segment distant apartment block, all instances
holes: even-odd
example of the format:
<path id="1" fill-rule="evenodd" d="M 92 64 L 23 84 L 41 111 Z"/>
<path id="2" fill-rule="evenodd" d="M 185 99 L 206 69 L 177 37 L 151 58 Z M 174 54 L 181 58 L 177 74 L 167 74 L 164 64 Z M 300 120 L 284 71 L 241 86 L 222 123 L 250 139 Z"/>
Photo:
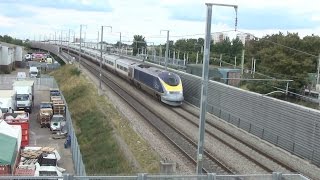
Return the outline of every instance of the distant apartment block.
<path id="1" fill-rule="evenodd" d="M 219 43 L 224 41 L 227 37 L 225 34 L 221 33 L 214 33 L 212 36 L 212 37 L 214 44 Z"/>
<path id="2" fill-rule="evenodd" d="M 246 33 L 240 33 L 242 34 L 237 34 L 237 37 L 241 40 L 242 44 L 245 44 L 246 42 L 251 40 L 255 38 L 254 37 L 252 34 Z"/>

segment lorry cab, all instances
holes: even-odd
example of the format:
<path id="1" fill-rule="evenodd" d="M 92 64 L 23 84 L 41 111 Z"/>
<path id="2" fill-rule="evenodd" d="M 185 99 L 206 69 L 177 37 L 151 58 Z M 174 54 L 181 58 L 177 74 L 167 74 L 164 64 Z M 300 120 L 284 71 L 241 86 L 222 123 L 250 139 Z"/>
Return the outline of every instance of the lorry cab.
<path id="1" fill-rule="evenodd" d="M 31 68 L 30 66 L 29 73 L 29 74 L 31 78 L 35 78 L 38 77 L 39 73 L 38 68 L 33 66 Z"/>
<path id="2" fill-rule="evenodd" d="M 17 75 L 17 80 L 25 80 L 27 76 L 25 72 L 18 72 Z"/>

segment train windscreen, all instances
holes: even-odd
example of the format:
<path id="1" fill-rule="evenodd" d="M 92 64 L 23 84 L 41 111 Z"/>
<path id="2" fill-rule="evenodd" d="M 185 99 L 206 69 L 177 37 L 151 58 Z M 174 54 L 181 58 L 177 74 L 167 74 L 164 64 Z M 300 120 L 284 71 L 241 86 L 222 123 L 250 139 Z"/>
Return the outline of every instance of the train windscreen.
<path id="1" fill-rule="evenodd" d="M 159 75 L 160 78 L 167 84 L 171 86 L 176 86 L 180 83 L 180 79 L 179 76 L 173 73 L 167 72 L 161 72 Z"/>

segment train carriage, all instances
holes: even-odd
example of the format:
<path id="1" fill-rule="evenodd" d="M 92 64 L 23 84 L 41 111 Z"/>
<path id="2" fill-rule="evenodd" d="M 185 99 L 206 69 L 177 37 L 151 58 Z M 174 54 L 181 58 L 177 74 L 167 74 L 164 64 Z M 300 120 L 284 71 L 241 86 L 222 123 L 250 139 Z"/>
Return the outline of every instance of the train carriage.
<path id="1" fill-rule="evenodd" d="M 115 66 L 117 74 L 127 79 L 131 79 L 131 75 L 129 73 L 129 68 L 137 63 L 134 61 L 123 59 L 118 59 L 116 60 L 116 64 Z"/>

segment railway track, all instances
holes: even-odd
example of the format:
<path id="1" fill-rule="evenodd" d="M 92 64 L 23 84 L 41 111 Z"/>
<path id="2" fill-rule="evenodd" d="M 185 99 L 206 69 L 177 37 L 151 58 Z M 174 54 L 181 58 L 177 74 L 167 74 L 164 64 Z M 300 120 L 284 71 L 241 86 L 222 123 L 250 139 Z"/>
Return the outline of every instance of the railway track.
<path id="1" fill-rule="evenodd" d="M 226 135 L 241 143 L 259 154 L 281 166 L 291 172 L 297 172 L 297 171 L 276 159 L 273 158 L 269 155 L 260 151 L 256 148 L 248 143 L 233 135 L 220 128 L 210 121 L 206 120 L 206 124 Z M 184 140 L 189 146 L 193 146 L 194 149 L 189 152 L 182 150 L 182 152 L 185 156 L 189 158 L 189 160 L 196 164 L 196 160 L 197 144 L 186 135 L 181 132 L 180 130 L 176 129 L 173 125 L 168 122 L 160 115 L 154 113 L 156 121 L 160 120 L 166 124 L 171 130 L 175 129 L 176 133 L 180 135 L 180 136 L 184 136 Z M 248 154 L 240 150 L 232 144 L 226 141 L 218 136 L 207 130 L 206 129 L 206 134 L 216 139 L 230 148 L 239 154 L 255 164 L 267 172 L 271 172 L 275 171 L 266 166 L 255 159 Z M 198 122 L 190 119 L 190 115 L 197 119 L 199 115 L 197 113 L 188 111 L 188 110 L 181 108 L 170 108 L 171 112 L 172 111 L 185 120 L 189 122 L 198 128 Z M 171 133 L 159 130 L 161 129 L 156 128 L 163 136 L 170 140 L 170 137 L 167 137 L 167 133 Z M 148 117 L 145 117 L 143 113 L 137 109 L 126 100 L 134 109 L 146 119 L 148 120 Z M 206 150 L 204 155 L 206 155 L 205 160 L 210 159 L 210 154 Z M 182 149 L 178 146 L 186 146 L 176 143 L 175 145 L 178 149 Z M 224 166 L 218 159 L 214 160 L 222 165 L 219 166 Z M 234 173 L 234 171 L 229 168 L 229 173 Z M 216 171 L 211 171 L 204 169 L 204 172 L 208 171 L 211 172 L 218 172 Z M 149 112 L 153 111 L 144 106 Z M 153 126 L 157 126 L 153 124 L 155 123 L 149 121 Z M 177 141 L 181 141 L 178 138 Z M 143 103 L 140 104 L 143 106 Z"/>
<path id="2" fill-rule="evenodd" d="M 197 152 L 197 143 L 195 142 L 182 132 L 176 128 L 171 124 L 167 121 L 163 117 L 152 110 L 137 99 L 133 97 L 125 91 L 114 81 L 103 72 L 102 75 L 102 82 L 110 88 L 124 100 L 134 109 L 171 143 L 195 165 L 197 164 L 196 158 Z M 205 173 L 209 172 L 213 172 L 219 174 L 233 174 L 236 172 L 225 165 L 219 160 L 211 155 L 210 153 L 205 150 L 203 158 L 204 158 L 203 167 L 202 171 Z M 83 66 L 93 74 L 99 78 L 99 71 L 97 66 L 92 66 L 93 63 L 88 63 L 88 61 L 81 61 L 81 65 Z"/>
<path id="3" fill-rule="evenodd" d="M 297 172 L 296 170 L 285 164 L 277 159 L 276 159 L 272 157 L 268 154 L 259 150 L 259 149 L 255 147 L 247 142 L 244 141 L 238 137 L 232 134 L 217 126 L 212 122 L 207 119 L 206 120 L 206 125 L 211 127 L 219 131 L 219 133 L 222 133 L 227 136 L 239 142 L 268 159 L 269 159 L 279 165 L 291 172 Z M 213 137 L 226 145 L 230 148 L 232 149 L 256 164 L 268 172 L 273 172 L 275 171 L 271 169 L 262 164 L 247 154 L 238 149 L 237 147 L 226 141 L 210 131 L 206 129 L 205 132 L 209 135 Z M 194 121 L 189 117 L 192 116 L 196 119 L 200 118 L 198 113 L 192 112 L 181 107 L 179 108 L 174 108 L 173 111 L 190 123 L 197 127 L 199 127 L 198 122 Z"/>

